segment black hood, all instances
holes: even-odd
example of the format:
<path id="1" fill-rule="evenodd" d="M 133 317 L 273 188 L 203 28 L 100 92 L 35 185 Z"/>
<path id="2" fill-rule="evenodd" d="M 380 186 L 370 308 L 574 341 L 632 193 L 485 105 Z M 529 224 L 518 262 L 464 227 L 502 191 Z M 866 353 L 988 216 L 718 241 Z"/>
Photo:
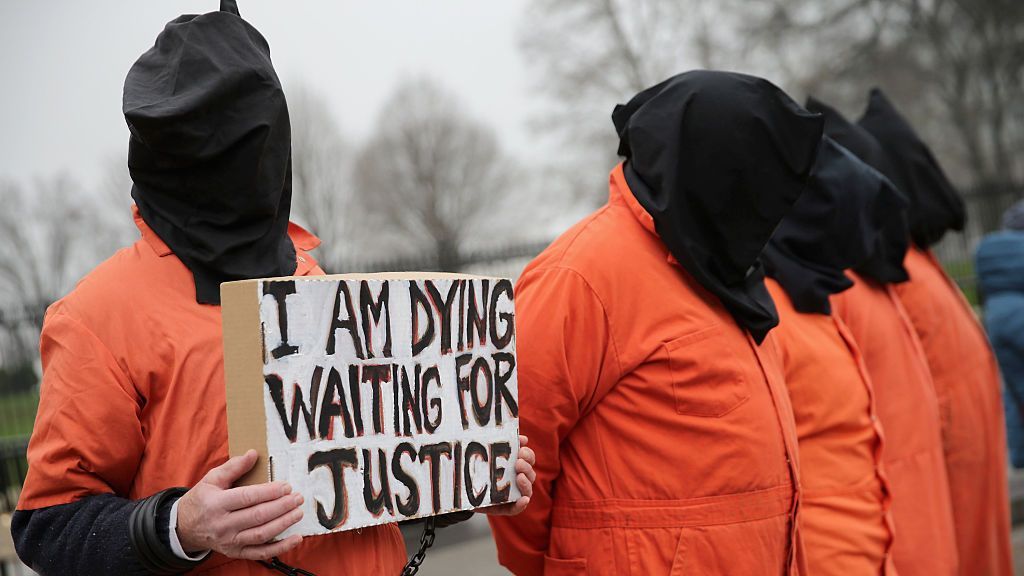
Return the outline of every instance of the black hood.
<path id="1" fill-rule="evenodd" d="M 903 199 L 900 209 L 883 214 L 882 233 L 877 239 L 876 247 L 868 258 L 853 266 L 856 271 L 883 284 L 898 283 L 909 280 L 909 276 L 903 266 L 903 261 L 910 242 L 906 207 L 907 199 L 905 191 L 899 189 L 899 194 Z M 887 154 L 873 134 L 859 125 L 852 123 L 836 110 L 811 96 L 807 102 L 807 109 L 822 113 L 825 119 L 825 134 L 886 177 L 894 186 L 900 187 L 889 177 L 895 172 Z"/>
<path id="2" fill-rule="evenodd" d="M 289 117 L 283 90 L 272 64 L 268 44 L 261 34 L 239 16 L 233 2 L 224 2 L 221 11 L 200 15 L 183 15 L 167 24 L 152 48 L 138 59 L 126 77 L 122 107 L 130 132 L 128 165 L 134 185 L 132 195 L 143 219 L 193 273 L 198 303 L 216 304 L 220 302 L 219 284 L 226 281 L 293 274 L 296 267 L 295 250 L 287 234 L 291 196 L 291 154 Z"/>
<path id="3" fill-rule="evenodd" d="M 848 120 L 836 109 L 813 97 L 807 97 L 806 108 L 810 111 L 820 113 L 824 116 L 824 133 L 830 138 L 873 168 L 884 175 L 892 174 L 893 169 L 884 150 L 874 136 L 864 128 Z"/>
<path id="4" fill-rule="evenodd" d="M 908 216 L 911 237 L 916 244 L 924 249 L 936 244 L 948 230 L 963 230 L 966 218 L 963 200 L 942 170 L 931 152 L 905 119 L 878 88 L 871 90 L 867 109 L 858 124 L 874 135 L 885 152 L 893 170 L 885 175 L 908 197 L 910 204 Z"/>
<path id="5" fill-rule="evenodd" d="M 718 297 L 731 314 L 759 343 L 778 321 L 777 313 L 763 282 L 764 274 L 758 258 L 776 226 L 804 190 L 822 134 L 822 116 L 809 113 L 768 80 L 742 74 L 712 71 L 692 71 L 675 76 L 634 96 L 628 104 L 616 106 L 612 117 L 620 139 L 619 154 L 626 158 L 624 173 L 632 193 L 653 219 L 658 234 L 678 262 L 705 288 Z"/>
<path id="6" fill-rule="evenodd" d="M 909 227 L 906 207 L 910 205 L 905 196 L 899 193 L 907 204 L 898 210 L 892 210 L 883 214 L 882 231 L 874 250 L 867 260 L 853 267 L 855 271 L 882 284 L 894 284 L 909 281 L 909 275 L 904 266 L 904 260 L 910 244 Z"/>
<path id="7" fill-rule="evenodd" d="M 806 313 L 831 314 L 829 296 L 850 288 L 854 283 L 844 274 L 845 270 L 863 263 L 875 253 L 890 213 L 906 210 L 906 200 L 884 176 L 827 136 L 823 141 L 808 188 L 779 226 L 762 255 L 767 274 L 778 281 L 788 295 L 796 310 Z"/>

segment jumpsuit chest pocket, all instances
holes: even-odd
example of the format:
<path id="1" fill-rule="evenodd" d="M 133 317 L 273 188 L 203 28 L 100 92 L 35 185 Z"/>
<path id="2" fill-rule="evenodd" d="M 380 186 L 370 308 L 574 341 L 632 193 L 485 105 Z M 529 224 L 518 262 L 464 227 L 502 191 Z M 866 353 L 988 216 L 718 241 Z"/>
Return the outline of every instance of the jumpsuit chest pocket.
<path id="1" fill-rule="evenodd" d="M 741 358 L 736 349 L 738 344 L 722 325 L 716 325 L 662 344 L 668 356 L 676 413 L 683 415 L 713 418 L 723 417 L 734 410 L 750 398 L 750 393 Z"/>

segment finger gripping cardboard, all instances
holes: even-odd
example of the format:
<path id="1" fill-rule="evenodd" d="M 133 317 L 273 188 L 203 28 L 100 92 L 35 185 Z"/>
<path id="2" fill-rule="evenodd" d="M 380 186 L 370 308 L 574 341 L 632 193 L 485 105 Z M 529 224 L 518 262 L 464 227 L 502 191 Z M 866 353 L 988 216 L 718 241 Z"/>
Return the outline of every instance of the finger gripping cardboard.
<path id="1" fill-rule="evenodd" d="M 303 519 L 279 536 L 320 534 L 516 501 L 519 497 L 514 468 L 518 448 L 518 397 L 513 286 L 509 279 L 438 273 L 391 273 L 259 279 L 225 283 L 221 285 L 229 448 L 232 457 L 256 449 L 260 459 L 240 484 L 286 481 L 305 497 Z"/>

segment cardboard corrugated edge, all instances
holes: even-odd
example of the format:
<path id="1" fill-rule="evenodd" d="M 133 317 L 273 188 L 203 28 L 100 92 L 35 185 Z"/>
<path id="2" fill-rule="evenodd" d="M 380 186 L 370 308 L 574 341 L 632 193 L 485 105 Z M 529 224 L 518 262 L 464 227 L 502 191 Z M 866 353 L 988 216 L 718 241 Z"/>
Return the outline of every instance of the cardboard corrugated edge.
<path id="1" fill-rule="evenodd" d="M 263 369 L 262 330 L 259 309 L 259 279 L 222 283 L 221 289 L 222 325 L 226 389 L 229 455 L 235 457 L 255 448 L 260 456 L 253 468 L 238 481 L 236 485 L 250 485 L 270 481 L 270 469 L 268 457 L 263 389 L 264 380 Z"/>

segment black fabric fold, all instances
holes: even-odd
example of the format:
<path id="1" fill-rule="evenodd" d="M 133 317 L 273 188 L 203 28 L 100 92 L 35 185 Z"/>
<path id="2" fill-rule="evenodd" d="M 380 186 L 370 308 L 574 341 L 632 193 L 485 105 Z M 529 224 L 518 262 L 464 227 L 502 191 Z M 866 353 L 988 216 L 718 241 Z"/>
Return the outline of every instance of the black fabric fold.
<path id="1" fill-rule="evenodd" d="M 896 284 L 908 281 L 910 277 L 903 264 L 905 257 L 910 245 L 909 227 L 906 206 L 899 209 L 892 209 L 884 213 L 881 232 L 874 250 L 867 260 L 853 267 L 855 271 L 864 276 L 883 284 Z M 900 196 L 905 200 L 905 196 Z"/>
<path id="2" fill-rule="evenodd" d="M 854 284 L 845 274 L 846 269 L 859 265 L 875 253 L 890 213 L 906 210 L 906 200 L 884 176 L 826 135 L 807 189 L 781 223 L 765 249 L 762 258 L 768 276 L 778 281 L 797 310 L 804 313 L 831 314 L 830 296 L 847 289 Z"/>
<path id="3" fill-rule="evenodd" d="M 124 83 L 123 110 L 130 132 L 128 165 L 134 185 L 131 193 L 143 219 L 193 273 L 198 303 L 216 304 L 220 302 L 219 284 L 225 281 L 292 274 L 296 267 L 295 250 L 287 234 L 291 196 L 291 149 L 289 116 L 282 88 L 271 61 L 269 47 L 262 35 L 239 16 L 234 2 L 222 2 L 223 11 L 179 17 L 167 25 L 152 48 L 135 61 Z"/>
<path id="4" fill-rule="evenodd" d="M 884 174 L 908 197 L 910 204 L 908 215 L 910 234 L 916 246 L 927 249 L 940 241 L 948 230 L 962 231 L 966 221 L 966 212 L 963 200 L 943 171 L 927 146 L 881 90 L 875 88 L 870 93 L 868 107 L 858 124 L 874 136 L 885 152 L 892 171 Z"/>
<path id="5" fill-rule="evenodd" d="M 887 154 L 873 134 L 862 127 L 849 121 L 839 111 L 810 96 L 807 102 L 808 109 L 822 114 L 825 119 L 825 135 L 833 140 L 886 177 L 892 185 L 896 186 L 901 200 L 896 203 L 899 207 L 883 213 L 882 229 L 875 248 L 867 258 L 852 268 L 859 273 L 883 284 L 901 283 L 908 280 L 909 276 L 902 263 L 910 243 L 906 193 L 888 177 L 894 172 Z"/>
<path id="6" fill-rule="evenodd" d="M 764 272 L 758 258 L 775 228 L 805 188 L 822 134 L 822 117 L 805 110 L 774 85 L 764 79 L 737 73 L 713 71 L 691 71 L 676 76 L 635 95 L 627 104 L 616 106 L 612 117 L 620 139 L 619 154 L 626 158 L 624 172 L 630 190 L 653 219 L 659 236 L 682 267 L 720 300 L 738 323 L 759 343 L 778 322 L 777 312 L 764 284 Z"/>
<path id="7" fill-rule="evenodd" d="M 893 172 L 886 153 L 874 136 L 864 128 L 850 121 L 837 110 L 812 96 L 808 96 L 805 107 L 810 111 L 822 114 L 824 121 L 824 132 L 828 137 L 882 174 L 887 175 Z"/>

